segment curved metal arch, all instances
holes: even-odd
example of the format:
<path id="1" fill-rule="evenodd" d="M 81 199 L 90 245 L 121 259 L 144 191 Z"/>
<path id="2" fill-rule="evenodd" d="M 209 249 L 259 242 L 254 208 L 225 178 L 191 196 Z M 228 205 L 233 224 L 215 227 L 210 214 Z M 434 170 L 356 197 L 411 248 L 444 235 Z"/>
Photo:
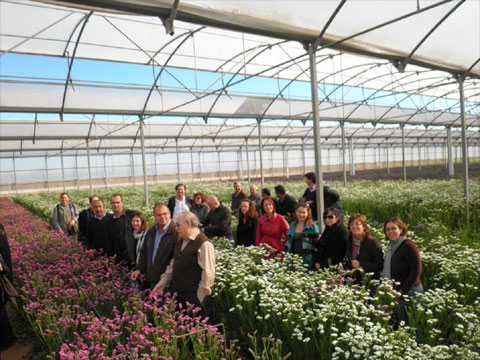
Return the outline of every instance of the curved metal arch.
<path id="1" fill-rule="evenodd" d="M 68 73 L 66 79 L 65 85 L 62 102 L 60 114 L 60 118 L 62 122 L 63 120 L 63 112 L 64 110 L 69 81 L 71 81 L 71 76 L 70 78 L 71 71 L 75 57 L 79 42 L 84 30 L 87 23 L 90 17 L 93 13 L 93 11 L 90 12 L 84 16 L 83 20 L 83 24 L 76 41 L 74 49 L 71 60 L 69 63 Z"/>
<path id="2" fill-rule="evenodd" d="M 197 32 L 205 28 L 203 27 L 199 28 L 194 31 L 192 31 L 181 41 L 170 55 L 163 66 L 159 73 L 155 78 L 154 82 L 151 87 L 147 96 L 144 106 L 140 115 L 143 116 L 144 114 L 150 98 L 153 91 L 157 85 L 158 80 L 163 72 L 163 71 L 178 49 L 191 37 Z"/>
<path id="3" fill-rule="evenodd" d="M 392 106 L 383 114 L 382 114 L 378 120 L 381 121 L 390 111 L 399 106 L 400 103 L 413 96 L 418 94 L 425 89 L 435 87 L 437 88 L 442 85 L 436 85 L 446 79 L 443 76 L 441 79 L 424 87 L 419 88 L 412 93 L 406 93 L 406 96 L 404 97 L 400 100 L 395 103 L 396 104 Z M 417 111 L 416 113 L 427 106 L 425 105 L 419 108 L 417 106 Z M 426 103 L 430 105 L 431 102 Z M 439 98 L 435 98 L 436 101 Z"/>
<path id="4" fill-rule="evenodd" d="M 208 118 L 213 110 L 214 107 L 222 94 L 222 92 L 226 90 L 232 84 L 230 84 L 233 80 L 246 66 L 248 64 L 254 60 L 257 57 L 267 50 L 269 50 L 274 46 L 284 42 L 280 42 L 278 43 L 273 45 L 269 44 L 270 45 L 266 47 L 253 56 L 245 63 L 239 68 L 235 74 L 233 74 L 227 83 L 223 88 L 217 95 L 206 116 Z"/>
<path id="5" fill-rule="evenodd" d="M 376 94 L 382 91 L 386 91 L 385 89 L 391 86 L 396 82 L 400 81 L 408 77 L 415 75 L 416 71 L 411 71 L 406 75 L 401 78 L 391 82 L 387 84 L 383 87 L 374 91 L 374 92 L 367 97 L 360 101 L 356 107 L 346 116 L 345 120 L 347 120 L 363 103 L 367 103 L 370 99 L 374 100 L 378 98 L 374 97 Z M 373 80 L 389 75 L 391 75 L 387 73 L 374 77 L 373 79 L 369 79 L 364 82 L 367 82 Z M 431 70 L 425 70 L 425 72 L 429 71 Z"/>

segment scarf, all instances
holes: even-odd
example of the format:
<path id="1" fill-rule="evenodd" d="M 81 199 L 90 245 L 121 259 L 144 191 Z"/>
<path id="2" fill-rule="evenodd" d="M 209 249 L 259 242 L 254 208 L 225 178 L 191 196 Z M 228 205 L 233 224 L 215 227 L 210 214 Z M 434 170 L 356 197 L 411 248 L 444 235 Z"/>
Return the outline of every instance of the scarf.
<path id="1" fill-rule="evenodd" d="M 147 231 L 135 230 L 133 232 L 133 237 L 136 243 L 136 262 L 138 265 L 140 258 L 140 252 L 143 245 L 144 239 L 146 232 Z"/>
<path id="2" fill-rule="evenodd" d="M 389 241 L 385 258 L 382 277 L 384 278 L 391 279 L 391 260 L 392 256 L 405 239 L 405 236 L 400 236 L 397 240 L 393 241 Z"/>

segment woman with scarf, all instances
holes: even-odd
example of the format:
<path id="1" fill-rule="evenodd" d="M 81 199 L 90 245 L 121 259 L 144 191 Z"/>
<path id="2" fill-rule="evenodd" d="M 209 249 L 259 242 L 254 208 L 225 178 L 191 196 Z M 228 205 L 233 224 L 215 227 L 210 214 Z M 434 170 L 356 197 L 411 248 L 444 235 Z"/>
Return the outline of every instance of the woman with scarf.
<path id="1" fill-rule="evenodd" d="M 319 240 L 319 230 L 317 225 L 313 222 L 311 209 L 306 202 L 300 202 L 296 207 L 295 214 L 296 220 L 290 224 L 290 228 L 287 234 L 286 252 L 296 254 L 302 256 L 304 267 L 309 271 L 315 270 L 314 263 L 314 255 L 316 246 Z"/>
<path id="2" fill-rule="evenodd" d="M 148 225 L 147 221 L 145 217 L 142 212 L 138 212 L 133 215 L 131 222 L 131 225 L 133 232 L 132 232 L 135 245 L 135 264 L 138 264 L 139 260 L 140 253 L 145 237 L 146 232 L 148 229 Z"/>
<path id="3" fill-rule="evenodd" d="M 366 273 L 374 273 L 373 279 L 378 279 L 383 266 L 383 251 L 379 240 L 371 235 L 370 234 L 365 216 L 357 213 L 355 213 L 349 218 L 348 226 L 350 233 L 347 242 L 346 254 L 343 263 L 343 267 L 348 270 L 353 270 L 354 272 L 353 276 L 357 284 L 361 282 L 362 275 L 357 270 L 362 269 Z"/>
<path id="4" fill-rule="evenodd" d="M 344 227 L 342 220 L 342 214 L 338 208 L 330 207 L 325 210 L 323 216 L 324 222 L 326 226 L 316 246 L 317 250 L 315 254 L 315 269 L 324 269 L 330 266 L 340 264 L 345 255 L 348 234 Z"/>
<path id="5" fill-rule="evenodd" d="M 420 278 L 422 271 L 422 266 L 419 251 L 413 241 L 407 238 L 407 229 L 401 218 L 394 217 L 387 220 L 384 225 L 384 232 L 389 242 L 383 266 L 383 273 L 382 277 L 400 282 L 398 290 L 404 295 L 415 298 L 418 293 L 423 293 L 423 287 Z M 405 300 L 401 299 L 397 308 L 398 322 L 403 321 L 408 325 L 408 316 L 405 309 Z"/>

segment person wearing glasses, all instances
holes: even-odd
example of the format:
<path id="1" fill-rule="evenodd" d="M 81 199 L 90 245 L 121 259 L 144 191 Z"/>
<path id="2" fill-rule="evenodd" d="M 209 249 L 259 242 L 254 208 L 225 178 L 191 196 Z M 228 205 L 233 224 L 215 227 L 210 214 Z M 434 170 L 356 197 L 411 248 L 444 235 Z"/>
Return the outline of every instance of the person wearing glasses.
<path id="1" fill-rule="evenodd" d="M 207 237 L 199 231 L 199 220 L 192 212 L 184 212 L 178 218 L 176 224 L 176 230 L 179 238 L 175 243 L 174 256 L 160 278 L 160 280 L 153 290 L 154 293 L 161 294 L 165 288 L 169 287 L 172 293 L 177 293 L 176 300 L 184 306 L 188 303 L 198 306 L 202 308 L 205 298 L 211 294 L 211 287 L 213 286 L 215 275 L 215 258 L 214 247 Z"/>
<path id="2" fill-rule="evenodd" d="M 340 264 L 345 254 L 348 235 L 341 220 L 341 214 L 338 208 L 331 207 L 324 210 L 323 219 L 326 226 L 321 236 L 316 248 L 315 267 L 317 269 L 324 269 L 330 266 Z"/>
<path id="3" fill-rule="evenodd" d="M 197 216 L 201 224 L 203 224 L 210 210 L 207 204 L 206 203 L 206 197 L 202 192 L 198 192 L 193 195 L 193 200 L 191 208 L 191 212 Z"/>
<path id="4" fill-rule="evenodd" d="M 319 238 L 319 230 L 317 225 L 313 222 L 311 210 L 307 203 L 301 202 L 296 206 L 295 213 L 296 220 L 291 223 L 288 233 L 287 232 L 286 252 L 296 254 L 302 257 L 304 267 L 309 271 L 313 271 L 315 269 L 314 264 L 314 255 Z"/>
<path id="5" fill-rule="evenodd" d="M 178 238 L 174 223 L 170 217 L 170 212 L 167 206 L 161 203 L 157 203 L 154 208 L 153 213 L 156 224 L 152 226 L 148 229 L 143 242 L 135 269 L 130 276 L 131 281 L 136 281 L 140 274 L 145 274 L 145 280 L 141 289 L 153 289 L 158 282 L 161 276 L 164 272 L 173 257 L 173 253 L 175 242 Z"/>
<path id="6" fill-rule="evenodd" d="M 387 220 L 384 225 L 384 232 L 389 243 L 387 249 L 383 266 L 383 270 L 382 277 L 400 282 L 398 289 L 403 295 L 407 295 L 414 299 L 417 294 L 424 292 L 420 278 L 422 271 L 422 265 L 419 251 L 414 242 L 407 237 L 407 227 L 399 217 L 394 217 Z M 404 321 L 408 326 L 408 316 L 405 309 L 405 301 L 402 297 L 397 308 L 397 313 L 398 321 Z"/>
<path id="7" fill-rule="evenodd" d="M 381 271 L 383 267 L 383 251 L 379 240 L 371 235 L 367 224 L 366 216 L 356 213 L 355 213 L 349 218 L 348 225 L 350 233 L 347 242 L 346 254 L 342 264 L 345 270 L 352 270 L 354 279 L 357 284 L 361 282 L 362 276 L 358 270 L 361 269 L 366 273 L 374 273 L 373 279 L 379 279 Z"/>

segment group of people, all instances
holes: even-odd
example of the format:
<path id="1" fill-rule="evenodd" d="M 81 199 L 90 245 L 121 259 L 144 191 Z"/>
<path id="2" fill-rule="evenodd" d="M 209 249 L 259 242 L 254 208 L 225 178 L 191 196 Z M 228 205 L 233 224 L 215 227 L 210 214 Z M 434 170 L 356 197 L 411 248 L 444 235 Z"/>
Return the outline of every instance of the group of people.
<path id="1" fill-rule="evenodd" d="M 268 188 L 261 189 L 261 196 L 255 184 L 250 186 L 250 196 L 243 192 L 241 184 L 235 181 L 230 210 L 214 195 L 206 196 L 200 191 L 188 197 L 184 183 L 175 186 L 176 196 L 170 197 L 167 204 L 156 204 L 153 210 L 156 224 L 149 227 L 143 213 L 125 209 L 121 194 L 111 195 L 110 202 L 113 214 L 107 214 L 104 202 L 96 196 L 90 197 L 90 207 L 79 214 L 65 193 L 61 194 L 61 203 L 55 207 L 53 214 L 53 225 L 67 235 L 71 235 L 77 221 L 79 222 L 79 239 L 85 247 L 116 257 L 117 262 L 122 261 L 132 269 L 131 280 L 136 281 L 144 274 L 143 288 L 159 293 L 167 288 L 176 292 L 179 301 L 201 305 L 206 296 L 210 294 L 215 272 L 214 250 L 209 238 L 222 237 L 233 239 L 232 226 L 232 216 L 238 217 L 235 241 L 235 246 L 263 246 L 269 253 L 269 258 L 273 258 L 285 252 L 300 255 L 307 271 L 314 271 L 337 265 L 352 273 L 354 280 L 359 283 L 362 277 L 362 272 L 373 273 L 375 278 L 383 277 L 400 282 L 400 291 L 411 296 L 423 291 L 420 279 L 422 268 L 418 249 L 407 236 L 406 225 L 398 218 L 390 218 L 384 225 L 384 232 L 389 243 L 385 257 L 379 240 L 371 236 L 365 216 L 357 213 L 349 217 L 347 230 L 344 226 L 344 215 L 339 192 L 324 186 L 324 208 L 323 219 L 326 229 L 320 234 L 316 209 L 316 180 L 315 173 L 305 173 L 305 181 L 308 186 L 299 202 L 287 194 L 282 184 L 275 187 L 276 200 Z M 408 321 L 403 307 L 398 314 L 399 320 Z"/>

